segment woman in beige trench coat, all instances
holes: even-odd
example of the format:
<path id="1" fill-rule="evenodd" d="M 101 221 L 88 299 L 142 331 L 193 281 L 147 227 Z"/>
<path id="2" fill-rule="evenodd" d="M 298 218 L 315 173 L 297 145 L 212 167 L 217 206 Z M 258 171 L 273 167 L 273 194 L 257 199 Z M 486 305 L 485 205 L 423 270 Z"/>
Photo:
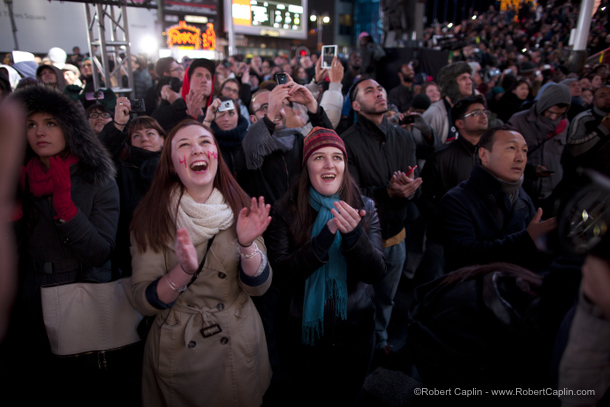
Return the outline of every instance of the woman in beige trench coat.
<path id="1" fill-rule="evenodd" d="M 132 288 L 136 307 L 143 315 L 156 315 L 147 339 L 143 369 L 143 405 L 147 407 L 162 406 L 260 406 L 271 377 L 271 373 L 262 323 L 250 296 L 263 294 L 271 283 L 271 271 L 266 258 L 262 234 L 270 222 L 269 209 L 262 198 L 250 200 L 232 177 L 219 151 L 217 142 L 208 128 L 193 120 L 186 120 L 173 128 L 163 149 L 157 173 L 150 189 L 135 213 L 132 224 Z"/>

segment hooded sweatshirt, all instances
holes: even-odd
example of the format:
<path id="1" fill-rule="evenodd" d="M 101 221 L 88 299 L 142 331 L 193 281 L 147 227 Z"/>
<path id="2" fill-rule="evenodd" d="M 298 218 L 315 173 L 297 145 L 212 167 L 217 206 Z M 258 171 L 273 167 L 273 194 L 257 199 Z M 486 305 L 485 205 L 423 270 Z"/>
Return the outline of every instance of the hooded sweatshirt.
<path id="1" fill-rule="evenodd" d="M 553 106 L 562 105 L 569 106 L 571 102 L 571 95 L 568 87 L 560 84 L 549 84 L 538 100 L 530 109 L 519 112 L 512 116 L 508 123 L 514 127 L 522 134 L 526 141 L 529 149 L 523 187 L 535 203 L 540 200 L 548 198 L 563 176 L 563 169 L 561 163 L 561 157 L 566 144 L 568 127 L 569 122 L 566 114 L 554 120 L 544 117 L 544 112 Z M 539 164 L 554 172 L 550 177 L 538 177 L 535 170 Z"/>

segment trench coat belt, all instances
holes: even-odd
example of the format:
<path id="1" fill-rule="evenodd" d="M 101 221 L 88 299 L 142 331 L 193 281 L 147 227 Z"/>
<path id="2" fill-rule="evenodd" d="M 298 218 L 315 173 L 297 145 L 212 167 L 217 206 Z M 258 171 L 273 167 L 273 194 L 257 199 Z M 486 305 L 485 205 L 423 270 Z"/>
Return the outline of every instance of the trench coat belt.
<path id="1" fill-rule="evenodd" d="M 222 308 L 217 307 L 211 308 L 208 307 L 200 308 L 183 304 L 176 304 L 172 307 L 172 311 L 188 314 L 188 319 L 184 331 L 184 338 L 185 346 L 196 337 L 201 337 L 202 333 L 202 329 L 209 327 L 215 324 L 220 325 L 218 319 L 213 315 L 227 309 L 236 301 L 232 300 L 223 304 Z"/>

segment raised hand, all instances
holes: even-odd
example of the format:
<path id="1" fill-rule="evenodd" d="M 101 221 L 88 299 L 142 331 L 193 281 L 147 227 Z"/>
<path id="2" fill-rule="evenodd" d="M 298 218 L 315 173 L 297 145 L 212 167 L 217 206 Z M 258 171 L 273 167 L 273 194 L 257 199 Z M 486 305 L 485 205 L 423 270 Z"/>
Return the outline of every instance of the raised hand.
<path id="1" fill-rule="evenodd" d="M 357 227 L 360 222 L 362 217 L 366 216 L 366 211 L 362 210 L 358 211 L 345 202 L 343 201 L 336 201 L 334 204 L 335 208 L 331 209 L 331 213 L 332 213 L 334 217 L 333 219 L 339 231 L 344 234 L 353 231 Z"/>
<path id="2" fill-rule="evenodd" d="M 190 239 L 188 232 L 185 228 L 177 229 L 176 235 L 175 248 L 175 253 L 183 270 L 188 274 L 192 274 L 197 271 L 198 265 L 197 253 L 195 248 Z"/>
<path id="3" fill-rule="evenodd" d="M 114 122 L 115 127 L 122 131 L 129 120 L 129 116 L 131 109 L 131 104 L 128 98 L 124 97 L 118 97 L 115 107 Z"/>
<path id="4" fill-rule="evenodd" d="M 414 179 L 414 173 L 412 172 L 408 176 L 406 173 L 398 171 L 394 173 L 387 186 L 388 194 L 392 197 L 396 197 L 409 198 L 419 187 L 423 183 L 421 178 Z M 415 168 L 409 167 L 410 172 Z"/>
<path id="5" fill-rule="evenodd" d="M 205 125 L 206 124 L 211 125 L 211 122 L 215 120 L 216 114 L 217 111 L 221 103 L 221 99 L 216 99 L 208 106 L 204 120 Z"/>
<path id="6" fill-rule="evenodd" d="M 329 71 L 329 79 L 331 83 L 341 83 L 343 79 L 344 75 L 344 68 L 343 64 L 339 61 L 337 56 L 335 56 L 331 64 L 331 68 Z M 322 60 L 322 58 L 319 59 Z"/>
<path id="7" fill-rule="evenodd" d="M 526 229 L 533 241 L 537 244 L 540 237 L 548 233 L 553 230 L 557 227 L 557 221 L 555 217 L 542 221 L 541 220 L 543 213 L 542 208 L 539 208 L 536 214 L 533 218 L 529 224 Z"/>
<path id="8" fill-rule="evenodd" d="M 245 207 L 239 212 L 236 229 L 238 242 L 241 246 L 248 246 L 265 231 L 270 223 L 271 219 L 269 215 L 271 207 L 268 203 L 265 206 L 264 197 L 260 196 L 257 200 L 254 196 L 251 200 L 251 204 L 249 209 Z"/>
<path id="9" fill-rule="evenodd" d="M 299 85 L 293 82 L 290 82 L 286 85 L 290 85 L 290 90 L 288 99 L 292 102 L 301 104 L 305 106 L 309 112 L 313 113 L 317 112 L 318 108 L 317 102 L 310 91 L 303 85 Z"/>
<path id="10" fill-rule="evenodd" d="M 191 88 L 188 93 L 185 100 L 187 107 L 186 113 L 197 120 L 203 113 L 203 111 L 201 107 L 203 99 L 203 89 L 195 89 Z"/>

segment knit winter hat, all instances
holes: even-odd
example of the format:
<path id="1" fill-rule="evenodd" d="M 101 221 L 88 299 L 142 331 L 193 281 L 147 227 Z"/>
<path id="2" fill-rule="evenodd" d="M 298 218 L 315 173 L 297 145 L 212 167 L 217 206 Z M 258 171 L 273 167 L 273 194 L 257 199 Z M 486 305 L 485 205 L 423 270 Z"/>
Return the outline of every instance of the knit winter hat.
<path id="1" fill-rule="evenodd" d="M 215 75 L 216 66 L 214 62 L 211 60 L 203 58 L 199 58 L 197 59 L 193 59 L 191 64 L 188 69 L 188 78 L 190 83 L 190 81 L 193 73 L 196 68 L 201 67 L 207 69 L 212 77 Z"/>
<path id="2" fill-rule="evenodd" d="M 335 147 L 339 149 L 343 152 L 346 163 L 347 161 L 347 155 L 344 142 L 337 134 L 335 131 L 321 127 L 314 127 L 306 137 L 304 141 L 303 160 L 302 165 L 304 167 L 309 157 L 316 151 L 325 147 Z"/>

